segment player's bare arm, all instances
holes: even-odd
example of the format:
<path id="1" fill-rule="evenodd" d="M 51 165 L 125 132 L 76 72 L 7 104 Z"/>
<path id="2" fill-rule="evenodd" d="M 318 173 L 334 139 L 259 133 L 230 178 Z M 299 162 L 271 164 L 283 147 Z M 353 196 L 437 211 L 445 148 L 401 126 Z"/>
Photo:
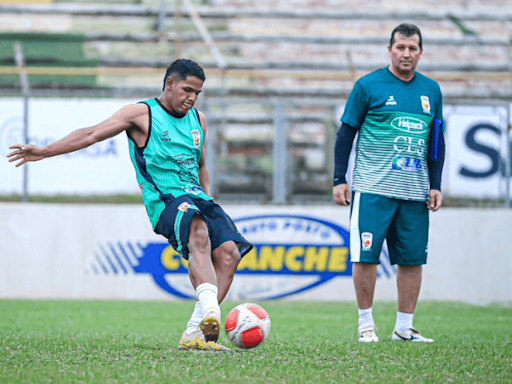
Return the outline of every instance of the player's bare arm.
<path id="1" fill-rule="evenodd" d="M 201 185 L 203 189 L 208 196 L 211 196 L 210 183 L 210 179 L 208 171 L 206 166 L 205 153 L 207 134 L 207 128 L 206 119 L 203 113 L 198 111 L 200 119 L 200 124 L 204 134 L 204 143 L 201 150 L 201 158 L 199 162 L 199 176 Z"/>
<path id="2" fill-rule="evenodd" d="M 10 162 L 20 161 L 15 165 L 18 167 L 28 162 L 38 161 L 46 158 L 76 151 L 114 136 L 127 129 L 137 144 L 144 145 L 148 130 L 148 109 L 143 105 L 137 104 L 126 106 L 104 121 L 94 126 L 78 129 L 74 131 L 62 139 L 51 144 L 45 147 L 40 147 L 33 145 L 16 144 L 9 147 L 15 151 L 10 152 L 7 156 Z"/>

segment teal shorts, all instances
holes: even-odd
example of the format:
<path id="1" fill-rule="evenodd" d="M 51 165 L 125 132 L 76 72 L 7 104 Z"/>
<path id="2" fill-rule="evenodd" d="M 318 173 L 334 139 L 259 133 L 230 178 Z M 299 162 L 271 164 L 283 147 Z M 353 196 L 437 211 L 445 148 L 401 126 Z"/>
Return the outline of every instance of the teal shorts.
<path id="1" fill-rule="evenodd" d="M 352 197 L 350 228 L 350 253 L 352 262 L 358 262 L 378 264 L 384 240 L 386 240 L 391 264 L 410 266 L 426 264 L 428 249 L 429 211 L 424 201 L 411 201 L 396 199 L 378 195 L 355 191 Z"/>

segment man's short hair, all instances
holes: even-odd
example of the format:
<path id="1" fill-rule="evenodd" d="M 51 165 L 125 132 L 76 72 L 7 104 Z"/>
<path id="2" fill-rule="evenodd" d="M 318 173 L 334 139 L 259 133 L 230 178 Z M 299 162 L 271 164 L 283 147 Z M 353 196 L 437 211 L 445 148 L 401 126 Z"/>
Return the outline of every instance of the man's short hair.
<path id="1" fill-rule="evenodd" d="M 165 90 L 166 79 L 170 76 L 178 82 L 184 80 L 189 76 L 196 76 L 204 82 L 206 78 L 203 70 L 201 66 L 197 63 L 191 60 L 185 59 L 177 59 L 167 68 L 163 83 L 163 90 Z"/>
<path id="2" fill-rule="evenodd" d="M 421 50 L 422 48 L 422 37 L 420 29 L 416 26 L 417 25 L 407 23 L 403 23 L 399 25 L 392 31 L 390 41 L 390 47 L 392 47 L 395 41 L 395 34 L 398 33 L 406 37 L 410 37 L 414 35 L 418 35 L 419 39 L 419 46 Z"/>

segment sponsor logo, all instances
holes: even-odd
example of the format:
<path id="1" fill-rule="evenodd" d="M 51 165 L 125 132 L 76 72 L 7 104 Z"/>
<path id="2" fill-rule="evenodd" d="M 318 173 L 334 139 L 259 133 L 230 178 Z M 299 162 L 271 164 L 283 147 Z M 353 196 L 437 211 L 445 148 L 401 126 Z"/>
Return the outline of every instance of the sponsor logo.
<path id="1" fill-rule="evenodd" d="M 349 252 L 349 232 L 339 225 L 329 221 L 308 216 L 276 214 L 244 217 L 234 220 L 241 234 L 255 246 L 242 260 L 236 273 L 240 278 L 236 279 L 226 299 L 242 301 L 277 299 L 295 295 L 320 286 L 336 278 L 348 278 L 353 275 Z M 159 288 L 172 295 L 180 298 L 196 300 L 196 295 L 188 276 L 188 261 L 182 258 L 163 238 L 161 242 L 151 242 L 144 246 L 138 242 L 100 244 L 97 252 L 87 260 L 86 272 L 90 275 L 124 275 L 132 273 L 151 276 L 154 282 Z M 397 272 L 390 264 L 387 252 L 384 248 L 377 275 L 390 277 Z"/>
<path id="2" fill-rule="evenodd" d="M 173 157 L 174 161 L 179 165 L 186 168 L 192 168 L 196 166 L 197 162 L 195 158 L 192 154 L 181 154 Z"/>
<path id="3" fill-rule="evenodd" d="M 430 113 L 431 109 L 430 105 L 429 98 L 428 96 L 420 96 L 421 100 L 421 103 L 423 110 L 424 113 Z"/>
<path id="4" fill-rule="evenodd" d="M 419 134 L 425 132 L 427 128 L 427 124 L 423 120 L 415 118 L 409 117 L 397 117 L 391 121 L 391 126 L 401 131 L 415 134 Z"/>
<path id="5" fill-rule="evenodd" d="M 203 189 L 201 187 L 189 184 L 184 187 L 183 186 L 183 191 L 189 194 L 196 195 L 198 195 L 203 192 Z"/>
<path id="6" fill-rule="evenodd" d="M 161 140 L 165 142 L 169 142 L 173 140 L 169 137 L 169 133 L 168 131 L 164 131 L 164 135 L 163 133 Z"/>
<path id="7" fill-rule="evenodd" d="M 362 234 L 361 232 L 362 249 L 365 250 L 371 250 L 372 245 L 373 241 L 373 234 L 368 232 L 363 232 Z"/>
<path id="8" fill-rule="evenodd" d="M 193 143 L 196 148 L 200 148 L 200 131 L 198 130 L 192 130 L 191 132 L 193 139 Z"/>
<path id="9" fill-rule="evenodd" d="M 393 106 L 397 105 L 397 102 L 395 100 L 393 95 L 391 95 L 391 97 L 390 95 L 386 101 L 385 105 L 388 106 Z"/>
<path id="10" fill-rule="evenodd" d="M 394 139 L 394 143 L 393 147 L 396 152 L 400 153 L 405 152 L 406 154 L 417 155 L 422 156 L 426 149 L 426 140 L 421 138 L 422 139 L 416 139 L 412 137 L 398 136 Z"/>
<path id="11" fill-rule="evenodd" d="M 422 161 L 419 159 L 406 158 L 401 156 L 396 156 L 392 161 L 392 169 L 394 170 L 412 172 L 420 172 L 422 168 Z"/>

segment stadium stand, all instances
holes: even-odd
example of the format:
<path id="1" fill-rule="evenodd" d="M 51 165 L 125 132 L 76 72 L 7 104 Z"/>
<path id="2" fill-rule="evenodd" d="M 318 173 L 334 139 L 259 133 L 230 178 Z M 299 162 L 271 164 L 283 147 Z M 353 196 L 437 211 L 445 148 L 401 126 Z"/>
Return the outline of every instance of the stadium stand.
<path id="1" fill-rule="evenodd" d="M 366 1 L 362 10 L 359 2 L 344 0 L 291 0 L 287 1 L 211 0 L 194 1 L 194 6 L 226 65 L 222 68 L 190 16 L 187 1 L 133 0 L 100 1 L 96 0 L 54 0 L 52 5 L 0 5 L 0 60 L 3 67 L 14 66 L 9 45 L 20 40 L 26 52 L 28 68 L 48 67 L 46 75 L 30 81 L 33 94 L 55 96 L 151 97 L 159 92 L 163 70 L 176 57 L 191 57 L 205 67 L 208 79 L 200 106 L 206 113 L 217 134 L 215 145 L 218 193 L 238 192 L 257 195 L 267 201 L 271 195 L 275 106 L 283 102 L 286 117 L 288 146 L 291 155 L 290 195 L 325 196 L 330 187 L 331 160 L 328 149 L 337 128 L 336 108 L 343 102 L 356 79 L 368 72 L 388 64 L 387 45 L 391 28 L 404 21 L 416 23 L 423 30 L 425 50 L 419 69 L 440 82 L 446 102 L 512 102 L 512 66 L 511 61 L 512 7 L 508 1 L 488 0 L 468 0 Z M 13 76 L 7 78 L 4 70 L 0 79 L 0 95 L 19 94 L 19 85 Z M 57 75 L 60 69 L 73 68 L 74 76 Z"/>

